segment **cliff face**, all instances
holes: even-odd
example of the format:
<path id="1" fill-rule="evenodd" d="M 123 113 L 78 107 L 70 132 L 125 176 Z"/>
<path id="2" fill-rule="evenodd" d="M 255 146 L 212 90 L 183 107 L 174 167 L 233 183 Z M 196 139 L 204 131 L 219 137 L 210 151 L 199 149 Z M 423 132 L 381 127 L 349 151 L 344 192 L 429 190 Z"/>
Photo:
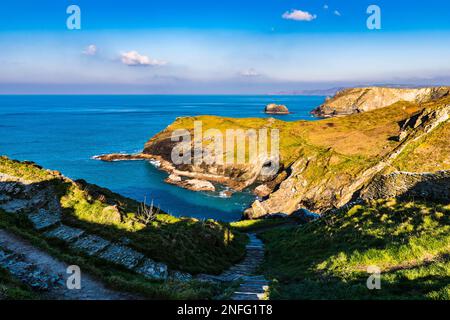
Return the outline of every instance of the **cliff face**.
<path id="1" fill-rule="evenodd" d="M 363 190 L 381 175 L 386 175 L 400 170 L 419 173 L 450 170 L 450 151 L 448 142 L 450 138 L 450 98 L 446 88 L 411 90 L 374 88 L 376 89 L 354 89 L 350 92 L 371 91 L 364 98 L 369 104 L 369 95 L 378 102 L 376 91 L 380 90 L 386 99 L 387 92 L 400 92 L 413 102 L 400 101 L 386 107 L 341 117 L 311 121 L 286 122 L 273 119 L 235 119 L 206 116 L 191 118 L 180 118 L 146 143 L 144 151 L 132 158 L 154 159 L 159 161 L 162 169 L 173 175 L 189 179 L 205 180 L 226 185 L 236 190 L 250 188 L 260 197 L 244 213 L 247 218 L 257 218 L 279 213 L 292 214 L 305 208 L 313 212 L 322 213 L 334 208 L 339 208 L 357 199 Z M 257 157 L 243 164 L 221 165 L 214 161 L 219 156 L 207 148 L 213 143 L 208 137 L 203 137 L 201 141 L 206 150 L 204 154 L 209 163 L 176 164 L 172 162 L 171 153 L 181 143 L 170 138 L 176 130 L 185 129 L 189 134 L 193 134 L 194 122 L 203 122 L 203 130 L 216 130 L 223 132 L 229 129 L 279 129 L 279 168 L 263 175 L 264 170 L 273 159 L 269 157 Z M 389 99 L 396 101 L 401 96 L 397 93 Z M 192 142 L 182 142 L 190 148 L 195 147 Z M 248 137 L 243 130 L 243 136 L 248 143 Z M 371 100 L 370 106 L 380 105 Z"/>
<path id="2" fill-rule="evenodd" d="M 281 183 L 277 191 L 273 192 L 267 199 L 261 202 L 257 200 L 245 213 L 250 218 L 257 218 L 270 214 L 281 212 L 292 213 L 299 209 L 304 208 L 318 212 L 323 212 L 333 208 L 339 208 L 358 198 L 361 190 L 372 184 L 372 186 L 363 192 L 366 199 L 384 197 L 390 194 L 394 196 L 404 195 L 413 197 L 419 194 L 430 196 L 434 192 L 438 194 L 429 198 L 445 200 L 450 188 L 448 174 L 445 179 L 433 176 L 419 173 L 415 174 L 393 174 L 387 178 L 380 178 L 380 175 L 393 171 L 398 161 L 403 157 L 407 156 L 427 141 L 437 129 L 449 128 L 450 106 L 447 101 L 436 105 L 431 105 L 411 117 L 399 122 L 400 128 L 397 136 L 388 139 L 393 140 L 398 140 L 398 143 L 384 146 L 385 154 L 371 159 L 367 159 L 367 163 L 350 162 L 345 166 L 334 167 L 330 164 L 334 161 L 340 161 L 339 156 L 332 152 L 319 154 L 311 158 L 300 158 L 291 168 L 291 175 Z M 433 165 L 436 170 L 450 170 L 450 153 Z M 447 143 L 429 146 L 428 151 L 431 154 L 447 147 Z M 377 193 L 373 190 L 381 190 L 382 182 L 390 182 L 383 191 Z M 311 176 L 310 170 L 320 170 L 320 175 Z M 450 135 L 444 140 L 449 141 Z M 415 170 L 422 171 L 420 167 Z M 347 144 L 352 142 L 347 139 Z M 375 180 L 379 182 L 371 183 Z"/>
<path id="3" fill-rule="evenodd" d="M 152 158 L 160 162 L 160 168 L 174 176 L 183 177 L 183 179 L 194 179 L 213 181 L 228 186 L 235 190 L 239 191 L 257 182 L 261 182 L 275 178 L 279 171 L 279 167 L 271 169 L 267 166 L 271 161 L 278 160 L 271 156 L 269 152 L 250 159 L 247 152 L 245 156 L 245 161 L 239 163 L 233 154 L 233 161 L 227 162 L 226 137 L 226 130 L 243 130 L 235 133 L 233 141 L 237 147 L 239 139 L 248 146 L 251 132 L 245 130 L 251 122 L 253 128 L 257 130 L 264 128 L 270 130 L 274 123 L 275 119 L 228 119 L 209 116 L 204 117 L 184 118 L 177 119 L 174 123 L 148 141 L 145 146 L 141 156 L 145 158 Z M 185 154 L 190 160 L 184 163 L 173 163 L 173 150 L 189 150 Z M 217 155 L 215 146 L 216 140 L 208 134 L 208 130 L 213 130 L 220 133 L 223 140 L 220 144 L 223 148 Z M 171 140 L 177 130 L 183 130 L 190 137 L 188 141 L 183 142 L 179 139 Z M 202 134 L 198 141 L 195 140 L 194 123 L 202 123 Z M 199 141 L 202 146 L 200 163 L 195 160 L 195 154 Z M 189 180 L 180 180 L 180 185 Z"/>
<path id="4" fill-rule="evenodd" d="M 342 116 L 369 111 L 388 106 L 400 101 L 419 103 L 425 103 L 439 99 L 450 94 L 450 87 L 441 87 L 412 89 L 392 88 L 374 87 L 362 88 L 347 89 L 340 91 L 333 97 L 317 108 L 312 113 L 319 117 L 327 117 Z"/>

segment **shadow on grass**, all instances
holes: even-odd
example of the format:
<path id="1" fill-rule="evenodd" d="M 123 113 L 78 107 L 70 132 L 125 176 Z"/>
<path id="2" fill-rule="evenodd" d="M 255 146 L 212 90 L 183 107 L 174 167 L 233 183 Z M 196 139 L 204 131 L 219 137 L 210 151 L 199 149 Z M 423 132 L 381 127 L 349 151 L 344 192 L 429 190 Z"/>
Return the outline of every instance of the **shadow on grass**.
<path id="1" fill-rule="evenodd" d="M 448 294 L 450 262 L 448 254 L 433 256 L 433 262 L 420 258 L 422 253 L 444 251 L 448 238 L 449 214 L 434 214 L 444 208 L 438 204 L 428 204 L 411 208 L 405 203 L 400 203 L 393 208 L 385 204 L 373 208 L 360 206 L 349 211 L 343 210 L 334 215 L 326 216 L 318 221 L 299 227 L 281 230 L 272 230 L 263 234 L 267 251 L 264 269 L 269 278 L 276 279 L 272 292 L 271 298 L 288 299 L 406 299 L 441 298 Z M 382 272 L 383 290 L 368 291 L 366 283 L 368 277 L 367 266 L 379 264 Z"/>
<path id="2" fill-rule="evenodd" d="M 39 193 L 51 196 L 32 208 L 33 212 L 41 208 L 51 211 L 56 209 L 50 204 L 55 202 L 59 204 L 64 202 L 63 198 L 72 197 L 60 210 L 63 223 L 70 226 L 82 228 L 89 233 L 101 236 L 113 242 L 123 244 L 135 249 L 150 258 L 167 264 L 172 269 L 193 273 L 209 273 L 218 274 L 229 267 L 245 255 L 246 236 L 233 230 L 226 224 L 219 224 L 213 221 L 200 221 L 192 219 L 181 219 L 170 216 L 164 213 L 158 215 L 154 221 L 145 226 L 137 218 L 135 214 L 140 204 L 135 201 L 94 185 L 89 184 L 83 181 L 71 182 L 57 178 L 27 185 L 17 182 L 13 182 L 13 190 L 10 182 L 0 182 L 0 194 L 10 194 L 4 190 L 12 190 L 14 199 L 31 198 Z M 31 224 L 24 213 L 17 217 L 23 227 L 31 228 Z M 118 214 L 114 216 L 110 214 L 105 216 L 104 208 L 115 208 L 112 212 Z M 82 206 L 76 207 L 81 202 Z"/>

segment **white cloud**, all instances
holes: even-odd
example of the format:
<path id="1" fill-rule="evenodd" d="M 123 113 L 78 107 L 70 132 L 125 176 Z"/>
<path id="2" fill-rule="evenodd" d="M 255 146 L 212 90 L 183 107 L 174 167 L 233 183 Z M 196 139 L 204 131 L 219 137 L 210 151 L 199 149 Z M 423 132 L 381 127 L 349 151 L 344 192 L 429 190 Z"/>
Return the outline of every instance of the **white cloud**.
<path id="1" fill-rule="evenodd" d="M 165 65 L 168 63 L 167 62 L 159 60 L 153 59 L 147 56 L 139 54 L 137 51 L 130 51 L 121 54 L 121 60 L 123 64 L 130 66 L 160 66 Z"/>
<path id="2" fill-rule="evenodd" d="M 97 51 L 97 49 L 96 45 L 92 44 L 88 46 L 83 52 L 83 54 L 87 55 L 92 56 L 96 55 Z"/>
<path id="3" fill-rule="evenodd" d="M 299 10 L 295 9 L 294 9 L 290 11 L 286 11 L 282 16 L 283 19 L 299 21 L 311 21 L 317 18 L 317 15 L 314 15 L 306 11 Z"/>
<path id="4" fill-rule="evenodd" d="M 244 77 L 256 77 L 260 76 L 260 72 L 259 74 L 255 69 L 251 68 L 250 69 L 244 70 L 240 72 L 240 75 Z"/>
<path id="5" fill-rule="evenodd" d="M 335 10 L 334 13 L 336 16 L 341 16 L 341 13 L 337 10 Z"/>
<path id="6" fill-rule="evenodd" d="M 326 4 L 322 7 L 326 10 L 330 9 L 328 8 L 330 7 Z"/>

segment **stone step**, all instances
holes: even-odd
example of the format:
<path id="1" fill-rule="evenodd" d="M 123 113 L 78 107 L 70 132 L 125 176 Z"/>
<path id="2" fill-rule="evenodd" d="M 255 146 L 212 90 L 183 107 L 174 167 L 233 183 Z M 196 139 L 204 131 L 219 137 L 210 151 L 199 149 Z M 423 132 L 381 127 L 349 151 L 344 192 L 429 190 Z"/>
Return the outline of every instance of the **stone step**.
<path id="1" fill-rule="evenodd" d="M 81 237 L 84 233 L 84 230 L 83 230 L 76 228 L 70 227 L 63 225 L 61 225 L 56 228 L 52 230 L 45 233 L 44 234 L 45 237 L 50 238 L 54 238 L 67 242 L 71 242 L 76 240 Z"/>
<path id="2" fill-rule="evenodd" d="M 265 277 L 262 275 L 252 275 L 250 276 L 246 276 L 244 279 L 244 281 L 253 280 L 263 280 L 267 281 Z"/>
<path id="3" fill-rule="evenodd" d="M 264 288 L 264 287 L 268 287 L 269 282 L 265 283 L 261 282 L 261 283 L 248 282 L 243 279 L 245 278 L 240 279 L 244 282 L 239 286 L 255 287 Z"/>
<path id="4" fill-rule="evenodd" d="M 241 285 L 237 291 L 239 292 L 256 293 L 264 293 L 270 288 L 267 286 L 255 286 Z"/>
<path id="5" fill-rule="evenodd" d="M 260 300 L 258 296 L 258 294 L 250 293 L 234 293 L 234 295 L 230 298 L 233 300 Z"/>

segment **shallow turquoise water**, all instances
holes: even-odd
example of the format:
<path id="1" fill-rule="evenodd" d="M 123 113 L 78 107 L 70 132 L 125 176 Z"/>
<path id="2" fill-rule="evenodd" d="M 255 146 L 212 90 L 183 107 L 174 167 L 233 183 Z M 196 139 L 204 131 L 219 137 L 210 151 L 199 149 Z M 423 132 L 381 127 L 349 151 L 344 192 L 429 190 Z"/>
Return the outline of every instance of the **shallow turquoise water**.
<path id="1" fill-rule="evenodd" d="M 189 216 L 229 221 L 239 219 L 243 210 L 255 199 L 249 192 L 235 194 L 229 199 L 220 198 L 218 194 L 198 193 L 186 190 L 164 183 L 165 173 L 158 170 L 149 163 L 142 161 L 104 163 L 90 158 L 95 155 L 116 152 L 134 153 L 142 150 L 144 143 L 152 136 L 163 129 L 179 116 L 216 115 L 231 117 L 268 117 L 262 111 L 265 105 L 272 102 L 286 104 L 293 113 L 279 118 L 287 121 L 300 120 L 313 120 L 309 113 L 315 107 L 324 101 L 324 97 L 285 96 L 100 96 L 0 96 L 0 154 L 21 160 L 32 160 L 45 167 L 61 171 L 65 175 L 74 179 L 84 179 L 140 201 L 146 198 L 148 203 L 151 199 L 164 210 L 178 216 Z"/>

